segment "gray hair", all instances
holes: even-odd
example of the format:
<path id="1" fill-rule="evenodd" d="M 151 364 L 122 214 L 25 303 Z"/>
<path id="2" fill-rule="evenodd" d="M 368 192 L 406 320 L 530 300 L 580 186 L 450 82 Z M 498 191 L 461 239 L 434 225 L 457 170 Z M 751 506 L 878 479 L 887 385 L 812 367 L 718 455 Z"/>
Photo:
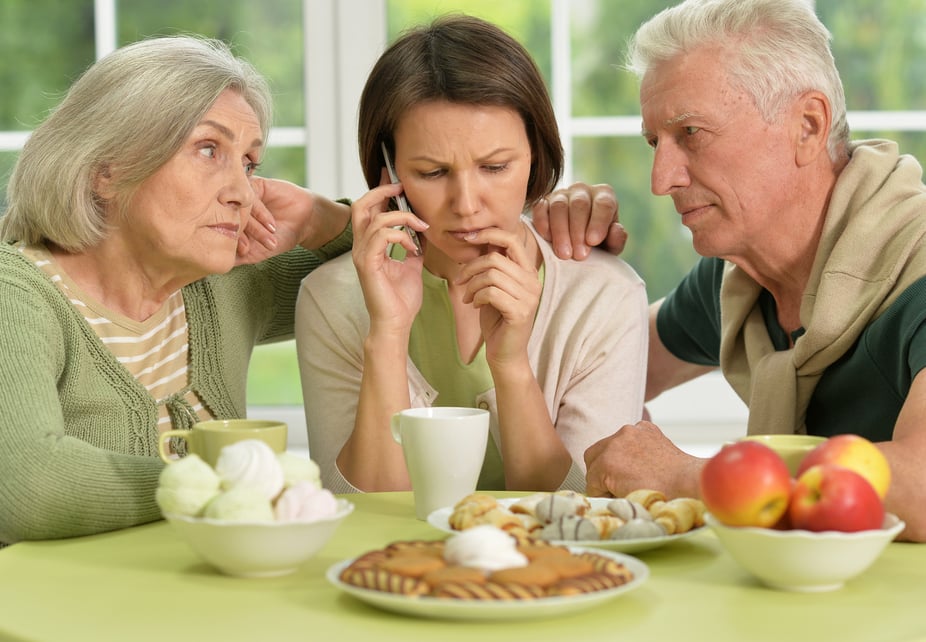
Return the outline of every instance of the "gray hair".
<path id="1" fill-rule="evenodd" d="M 640 27 L 630 42 L 626 67 L 642 79 L 651 67 L 705 46 L 720 45 L 728 55 L 724 59 L 732 86 L 750 95 L 766 121 L 774 122 L 788 102 L 807 90 L 817 90 L 826 95 L 832 110 L 832 119 L 827 148 L 830 158 L 836 161 L 849 141 L 844 89 L 830 48 L 831 34 L 814 13 L 809 0 L 687 0 L 676 6 L 662 11 Z"/>
<path id="2" fill-rule="evenodd" d="M 95 191 L 95 183 L 101 174 L 112 177 L 113 203 L 123 212 L 136 188 L 167 162 L 181 147 L 189 134 L 224 90 L 237 91 L 255 111 L 265 139 L 273 116 L 269 84 L 249 63 L 233 55 L 228 46 L 220 41 L 190 36 L 173 36 L 142 40 L 119 49 L 90 66 L 72 86 L 62 102 L 28 139 L 14 167 L 8 186 L 8 209 L 0 221 L 0 241 L 37 243 L 48 240 L 70 252 L 80 252 L 98 243 L 107 234 L 106 203 Z"/>

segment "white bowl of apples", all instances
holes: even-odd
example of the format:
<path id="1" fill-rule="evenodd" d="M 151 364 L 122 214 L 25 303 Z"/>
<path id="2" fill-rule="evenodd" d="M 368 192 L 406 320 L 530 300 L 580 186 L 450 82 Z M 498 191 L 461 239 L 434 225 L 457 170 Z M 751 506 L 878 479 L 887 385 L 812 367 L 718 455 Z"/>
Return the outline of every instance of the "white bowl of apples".
<path id="1" fill-rule="evenodd" d="M 890 471 L 887 461 L 874 444 L 856 435 L 838 435 L 816 446 L 802 459 L 793 478 L 782 457 L 766 444 L 746 440 L 725 446 L 703 468 L 700 481 L 702 497 L 707 509 L 705 520 L 725 549 L 740 565 L 769 587 L 792 591 L 826 591 L 838 589 L 871 566 L 887 546 L 906 526 L 896 515 L 884 512 L 883 499 L 890 481 Z"/>

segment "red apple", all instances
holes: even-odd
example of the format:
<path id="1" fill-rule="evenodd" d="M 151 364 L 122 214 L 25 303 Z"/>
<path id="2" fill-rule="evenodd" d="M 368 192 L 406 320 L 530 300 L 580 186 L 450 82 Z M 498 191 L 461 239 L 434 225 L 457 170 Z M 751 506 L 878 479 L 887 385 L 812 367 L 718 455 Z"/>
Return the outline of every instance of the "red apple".
<path id="1" fill-rule="evenodd" d="M 835 531 L 852 532 L 881 528 L 885 514 L 882 501 L 870 483 L 862 476 L 853 470 L 833 464 L 820 464 L 807 469 L 798 479 L 793 492 L 788 512 L 792 527 L 812 531 Z"/>
<path id="2" fill-rule="evenodd" d="M 770 527 L 777 524 L 787 509 L 791 488 L 791 480 L 788 468 L 783 459 L 773 450 L 764 444 L 753 441 L 740 441 L 724 447 L 705 464 L 700 475 L 700 492 L 706 508 L 720 522 L 733 526 L 749 526 Z"/>
<path id="3" fill-rule="evenodd" d="M 813 466 L 826 463 L 839 465 L 857 472 L 869 481 L 883 501 L 891 481 L 891 473 L 888 461 L 877 446 L 865 438 L 854 434 L 843 434 L 829 438 L 806 455 L 797 469 L 797 477 Z"/>
<path id="4" fill-rule="evenodd" d="M 791 498 L 793 498 L 793 493 L 797 483 L 796 479 L 792 477 L 790 480 L 790 484 L 789 505 L 776 523 L 770 527 L 776 530 L 789 530 L 793 528 L 791 522 L 788 508 L 790 505 Z"/>

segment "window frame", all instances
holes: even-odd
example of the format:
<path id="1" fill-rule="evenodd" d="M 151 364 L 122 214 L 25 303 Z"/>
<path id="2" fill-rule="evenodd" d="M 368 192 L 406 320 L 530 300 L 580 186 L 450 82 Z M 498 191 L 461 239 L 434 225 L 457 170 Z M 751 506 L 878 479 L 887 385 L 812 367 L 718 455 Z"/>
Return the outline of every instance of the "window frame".
<path id="1" fill-rule="evenodd" d="M 387 0 L 302 0 L 304 40 L 304 122 L 302 127 L 272 127 L 267 147 L 304 147 L 306 166 L 305 186 L 331 197 L 357 197 L 366 191 L 356 152 L 356 112 L 366 75 L 387 42 Z M 571 32 L 571 0 L 550 0 L 552 77 L 550 90 L 565 149 L 564 186 L 574 181 L 572 155 L 575 140 L 584 137 L 640 137 L 640 113 L 578 118 L 572 115 Z M 722 438 L 733 438 L 745 423 L 746 407 L 729 393 L 729 388 L 718 373 L 661 396 L 649 406 L 664 427 L 716 424 L 719 418 L 728 427 Z M 863 132 L 893 131 L 926 132 L 926 109 L 902 111 L 851 111 L 846 115 L 854 137 Z M 97 59 L 115 50 L 118 40 L 116 15 L 119 0 L 94 0 L 95 50 Z M 270 408 L 251 407 L 252 415 L 288 413 L 292 441 L 302 445 L 301 407 L 281 406 Z M 0 152 L 18 152 L 31 132 L 27 131 L 0 131 Z M 711 403 L 674 402 L 685 397 L 687 389 L 699 390 L 706 385 L 705 394 L 695 394 L 691 399 L 711 399 Z M 685 407 L 685 417 L 673 417 L 672 407 Z"/>
<path id="2" fill-rule="evenodd" d="M 387 20 L 387 0 L 302 0 L 304 39 L 304 91 L 305 117 L 303 127 L 272 127 L 268 147 L 304 147 L 306 159 L 305 184 L 324 195 L 355 196 L 366 190 L 356 155 L 356 109 L 367 72 L 386 44 Z M 570 22 L 570 0 L 548 0 L 551 5 L 551 47 L 553 64 L 550 90 L 565 149 L 566 166 L 563 176 L 564 186 L 574 181 L 572 158 L 573 140 L 580 137 L 639 137 L 641 115 L 630 114 L 595 117 L 572 117 Z M 882 131 L 926 132 L 926 114 L 925 110 L 849 111 L 847 117 L 852 134 Z M 117 0 L 94 0 L 95 50 L 97 59 L 115 50 L 117 41 Z M 0 131 L 0 152 L 15 152 L 22 148 L 30 131 Z"/>

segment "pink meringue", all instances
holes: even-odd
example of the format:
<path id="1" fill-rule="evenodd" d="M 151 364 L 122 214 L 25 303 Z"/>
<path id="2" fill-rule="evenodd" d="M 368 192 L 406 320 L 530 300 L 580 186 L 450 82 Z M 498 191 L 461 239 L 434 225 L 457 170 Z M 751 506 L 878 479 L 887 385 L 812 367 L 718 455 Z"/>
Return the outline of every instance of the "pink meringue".
<path id="1" fill-rule="evenodd" d="M 303 480 L 297 482 L 285 490 L 275 502 L 274 512 L 277 521 L 309 521 L 321 519 L 333 515 L 337 512 L 337 501 L 333 494 L 327 489 L 320 489 L 311 482 Z"/>

